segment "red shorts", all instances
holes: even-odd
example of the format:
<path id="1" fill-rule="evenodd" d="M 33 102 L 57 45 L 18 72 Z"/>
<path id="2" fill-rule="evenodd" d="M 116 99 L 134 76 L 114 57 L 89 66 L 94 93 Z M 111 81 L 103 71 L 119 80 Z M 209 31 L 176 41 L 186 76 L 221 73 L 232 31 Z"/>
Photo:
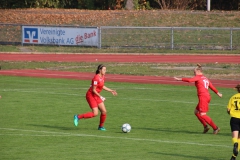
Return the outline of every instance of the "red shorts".
<path id="1" fill-rule="evenodd" d="M 200 96 L 198 97 L 199 101 L 198 104 L 196 108 L 200 113 L 203 112 L 208 112 L 209 108 L 210 98 L 209 96 Z"/>
<path id="2" fill-rule="evenodd" d="M 100 97 L 95 95 L 90 92 L 87 92 L 86 97 L 86 99 L 90 107 L 91 108 L 95 108 L 99 106 L 97 105 L 103 102 Z"/>

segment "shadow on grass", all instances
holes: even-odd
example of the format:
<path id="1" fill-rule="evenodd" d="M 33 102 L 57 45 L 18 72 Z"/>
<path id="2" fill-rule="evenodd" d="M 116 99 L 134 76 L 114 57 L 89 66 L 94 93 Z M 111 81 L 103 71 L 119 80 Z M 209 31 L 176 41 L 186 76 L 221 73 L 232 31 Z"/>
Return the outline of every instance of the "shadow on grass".
<path id="1" fill-rule="evenodd" d="M 169 128 L 138 128 L 136 129 L 144 130 L 157 131 L 164 132 L 179 133 L 194 134 L 202 134 L 202 132 L 200 131 L 192 130 L 194 131 L 184 130 L 180 130 Z"/>
<path id="2" fill-rule="evenodd" d="M 169 153 L 155 152 L 150 152 L 148 153 L 154 154 L 158 154 L 162 155 L 171 156 L 171 160 L 172 159 L 187 158 L 193 160 L 193 159 L 200 160 L 212 160 L 213 158 L 206 157 L 202 156 L 193 156 L 189 155 L 177 154 L 171 153 L 173 154 Z M 222 160 L 226 160 L 222 158 L 217 158 L 215 159 Z M 231 155 L 231 153 L 229 157 L 230 159 Z"/>
<path id="3" fill-rule="evenodd" d="M 29 126 L 40 127 L 45 128 L 49 128 L 61 130 L 76 130 L 77 128 L 73 126 L 72 127 L 68 127 L 53 125 L 48 125 L 44 124 L 40 125 L 34 124 L 26 124 Z"/>
<path id="4" fill-rule="evenodd" d="M 203 135 L 202 130 L 195 130 L 193 129 L 192 131 L 186 130 L 177 129 L 169 128 L 134 128 L 136 129 L 145 130 L 154 131 L 165 132 L 176 133 L 180 134 L 178 133 L 192 134 L 196 134 Z M 221 133 L 221 131 L 216 135 L 231 137 L 231 133 Z M 210 129 L 208 133 L 205 134 L 213 134 L 213 131 L 211 130 Z"/>

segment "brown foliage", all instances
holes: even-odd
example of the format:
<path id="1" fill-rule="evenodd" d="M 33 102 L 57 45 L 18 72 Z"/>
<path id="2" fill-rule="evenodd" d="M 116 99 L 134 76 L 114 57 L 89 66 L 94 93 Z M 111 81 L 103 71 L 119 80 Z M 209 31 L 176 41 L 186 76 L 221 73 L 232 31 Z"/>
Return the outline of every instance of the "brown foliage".
<path id="1" fill-rule="evenodd" d="M 185 0 L 154 0 L 157 2 L 161 9 L 177 9 L 181 10 L 190 9 L 198 9 L 203 8 L 203 4 L 207 3 L 206 2 L 206 0 L 191 0 L 193 1 Z"/>
<path id="2" fill-rule="evenodd" d="M 89 10 L 67 9 L 0 9 L 0 23 L 26 24 L 45 25 L 65 25 L 88 26 L 154 26 L 158 27 L 165 26 L 206 26 L 213 27 L 217 26 L 232 27 L 239 27 L 240 12 L 232 12 L 214 11 L 210 12 L 190 11 L 158 10 L 131 11 L 127 10 L 109 10 L 99 11 Z"/>

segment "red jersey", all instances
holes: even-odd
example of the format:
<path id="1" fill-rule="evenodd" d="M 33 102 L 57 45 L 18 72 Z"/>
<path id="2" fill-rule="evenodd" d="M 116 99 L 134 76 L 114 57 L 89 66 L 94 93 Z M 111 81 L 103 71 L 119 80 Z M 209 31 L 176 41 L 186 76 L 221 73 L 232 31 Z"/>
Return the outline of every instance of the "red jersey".
<path id="1" fill-rule="evenodd" d="M 197 89 L 197 92 L 198 96 L 202 96 L 202 95 L 206 96 L 210 96 L 209 91 L 208 93 L 208 88 L 209 88 L 216 93 L 218 93 L 218 91 L 206 77 L 202 75 L 196 75 L 195 77 L 191 78 L 182 78 L 182 81 L 189 82 L 195 82 L 195 85 Z"/>
<path id="2" fill-rule="evenodd" d="M 102 76 L 101 78 L 99 74 L 96 74 L 92 80 L 91 85 L 88 91 L 89 92 L 93 93 L 92 88 L 93 90 L 93 86 L 96 86 L 96 90 L 99 94 L 102 90 L 104 85 L 104 82 L 105 78 L 103 74 L 103 78 Z"/>

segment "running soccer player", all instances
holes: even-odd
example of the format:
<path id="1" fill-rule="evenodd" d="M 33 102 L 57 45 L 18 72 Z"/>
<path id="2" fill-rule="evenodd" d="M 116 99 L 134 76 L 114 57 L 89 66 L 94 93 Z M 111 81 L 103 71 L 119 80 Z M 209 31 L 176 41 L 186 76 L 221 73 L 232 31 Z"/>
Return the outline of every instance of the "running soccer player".
<path id="1" fill-rule="evenodd" d="M 194 113 L 198 119 L 202 124 L 204 128 L 203 133 L 207 133 L 210 128 L 209 128 L 207 124 L 209 124 L 213 129 L 213 134 L 217 134 L 220 130 L 220 128 L 216 126 L 216 125 L 213 121 L 207 114 L 207 113 L 209 109 L 209 105 L 211 98 L 208 89 L 209 88 L 213 91 L 220 97 L 222 97 L 222 94 L 218 92 L 218 91 L 212 84 L 203 74 L 202 68 L 200 64 L 197 64 L 197 66 L 194 70 L 194 74 L 195 76 L 191 78 L 180 78 L 174 77 L 175 80 L 187 82 L 195 82 L 195 85 L 197 89 L 197 93 L 198 97 L 199 100 L 194 112 Z"/>
<path id="2" fill-rule="evenodd" d="M 233 150 L 233 154 L 231 158 L 231 160 L 236 160 L 236 158 L 240 149 L 239 146 L 240 148 L 239 142 L 240 144 L 240 137 L 239 133 L 240 129 L 240 84 L 239 84 L 235 87 L 238 93 L 232 96 L 229 101 L 227 108 L 227 112 L 231 117 L 230 121 L 230 125 L 232 133 Z"/>
<path id="3" fill-rule="evenodd" d="M 98 115 L 98 111 L 99 109 L 101 113 L 100 118 L 100 122 L 98 128 L 98 130 L 105 131 L 104 124 L 105 121 L 107 116 L 107 112 L 104 102 L 107 99 L 99 94 L 103 90 L 101 89 L 111 92 L 114 96 L 118 95 L 116 91 L 106 87 L 104 85 L 106 70 L 106 66 L 105 66 L 101 64 L 97 67 L 96 74 L 92 80 L 92 81 L 91 85 L 86 94 L 86 99 L 89 105 L 92 110 L 92 112 L 88 112 L 83 114 L 74 115 L 74 125 L 77 126 L 78 126 L 78 121 L 81 119 L 85 119 L 92 118 Z"/>

